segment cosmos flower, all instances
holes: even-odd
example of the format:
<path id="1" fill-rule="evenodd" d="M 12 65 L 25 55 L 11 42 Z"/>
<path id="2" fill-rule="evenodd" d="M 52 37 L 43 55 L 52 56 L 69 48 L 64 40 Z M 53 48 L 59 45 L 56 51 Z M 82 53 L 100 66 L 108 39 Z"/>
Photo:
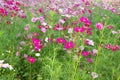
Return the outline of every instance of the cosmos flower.
<path id="1" fill-rule="evenodd" d="M 86 57 L 91 53 L 87 51 L 82 51 L 82 55 Z"/>
<path id="2" fill-rule="evenodd" d="M 90 58 L 86 58 L 86 60 L 90 63 L 92 63 L 94 61 Z"/>
<path id="3" fill-rule="evenodd" d="M 112 48 L 112 51 L 116 51 L 119 50 L 120 47 L 118 45 L 114 45 Z"/>
<path id="4" fill-rule="evenodd" d="M 85 44 L 89 45 L 94 46 L 94 44 L 93 40 L 87 39 L 85 40 Z"/>
<path id="5" fill-rule="evenodd" d="M 98 30 L 102 30 L 103 28 L 103 24 L 102 23 L 98 23 L 97 22 L 96 27 Z"/>
<path id="6" fill-rule="evenodd" d="M 64 46 L 65 49 L 69 49 L 74 48 L 75 44 L 71 41 L 70 42 L 66 42 Z"/>
<path id="7" fill-rule="evenodd" d="M 32 40 L 34 47 L 36 51 L 40 51 L 42 47 L 41 43 L 42 41 L 36 38 L 32 38 Z"/>
<path id="8" fill-rule="evenodd" d="M 28 62 L 31 62 L 29 63 L 34 64 L 36 60 L 36 59 L 32 57 L 27 57 Z"/>
<path id="9" fill-rule="evenodd" d="M 79 32 L 83 33 L 85 30 L 85 28 L 81 27 L 83 28 L 78 27 L 77 25 L 74 29 L 75 32 Z"/>
<path id="10" fill-rule="evenodd" d="M 43 33 L 46 33 L 46 28 L 42 27 L 41 30 Z"/>
<path id="11" fill-rule="evenodd" d="M 92 72 L 91 74 L 93 79 L 98 78 L 98 74 L 96 72 Z"/>
<path id="12" fill-rule="evenodd" d="M 58 44 L 62 44 L 66 43 L 66 40 L 62 38 L 57 38 L 57 42 Z"/>
<path id="13" fill-rule="evenodd" d="M 105 48 L 110 49 L 112 48 L 112 45 L 111 44 L 107 44 L 106 43 Z"/>
<path id="14" fill-rule="evenodd" d="M 31 19 L 31 22 L 35 23 L 38 19 L 34 17 Z"/>

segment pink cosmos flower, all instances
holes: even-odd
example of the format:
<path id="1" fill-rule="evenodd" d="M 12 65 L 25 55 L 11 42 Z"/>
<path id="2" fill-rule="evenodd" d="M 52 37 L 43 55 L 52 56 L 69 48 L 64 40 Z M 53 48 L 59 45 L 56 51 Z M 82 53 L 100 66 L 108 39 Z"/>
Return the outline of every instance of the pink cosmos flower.
<path id="1" fill-rule="evenodd" d="M 0 15 L 7 16 L 8 14 L 8 13 L 5 9 L 1 8 L 0 9 Z"/>
<path id="2" fill-rule="evenodd" d="M 92 14 L 92 10 L 88 10 L 89 14 Z"/>
<path id="3" fill-rule="evenodd" d="M 42 47 L 41 43 L 42 41 L 38 39 L 34 38 L 32 38 L 32 40 L 34 47 L 36 51 L 40 51 Z"/>
<path id="4" fill-rule="evenodd" d="M 70 42 L 66 42 L 64 46 L 65 50 L 66 49 L 74 48 L 75 44 L 71 41 Z"/>
<path id="5" fill-rule="evenodd" d="M 97 55 L 98 51 L 99 50 L 93 49 L 92 51 L 92 55 L 95 56 Z"/>
<path id="6" fill-rule="evenodd" d="M 87 51 L 82 51 L 82 55 L 86 57 L 91 53 Z"/>
<path id="7" fill-rule="evenodd" d="M 22 46 L 26 45 L 25 44 L 25 41 L 21 41 L 20 44 Z"/>
<path id="8" fill-rule="evenodd" d="M 89 21 L 89 19 L 85 17 L 82 17 L 78 20 L 81 22 L 87 23 L 85 22 Z"/>
<path id="9" fill-rule="evenodd" d="M 89 45 L 94 46 L 94 44 L 93 40 L 87 39 L 85 40 L 85 44 Z"/>
<path id="10" fill-rule="evenodd" d="M 113 26 L 109 25 L 111 26 L 106 27 L 109 29 L 113 29 Z"/>
<path id="11" fill-rule="evenodd" d="M 110 49 L 112 48 L 112 45 L 110 44 L 106 44 L 105 48 Z"/>
<path id="12" fill-rule="evenodd" d="M 102 30 L 103 28 L 103 24 L 102 23 L 98 23 L 97 22 L 96 27 L 98 30 Z"/>
<path id="13" fill-rule="evenodd" d="M 86 58 L 86 60 L 90 63 L 92 63 L 94 61 L 90 58 Z"/>
<path id="14" fill-rule="evenodd" d="M 31 20 L 34 24 L 37 20 L 38 19 L 33 17 Z"/>
<path id="15" fill-rule="evenodd" d="M 114 45 L 112 48 L 112 51 L 116 51 L 119 50 L 120 47 L 118 45 Z"/>
<path id="16" fill-rule="evenodd" d="M 86 21 L 85 24 L 85 26 L 89 26 L 93 23 L 90 21 Z"/>
<path id="17" fill-rule="evenodd" d="M 75 33 L 76 32 L 80 32 L 82 33 L 86 30 L 85 29 L 84 27 L 81 28 L 77 26 L 77 27 L 74 28 Z"/>
<path id="18" fill-rule="evenodd" d="M 20 52 L 16 52 L 16 56 L 20 56 Z"/>
<path id="19" fill-rule="evenodd" d="M 29 27 L 25 27 L 24 30 L 27 31 L 29 30 Z"/>
<path id="20" fill-rule="evenodd" d="M 61 38 L 57 38 L 57 43 L 59 44 L 63 43 L 63 44 L 67 41 L 65 39 Z"/>
<path id="21" fill-rule="evenodd" d="M 65 20 L 61 19 L 60 20 L 60 21 L 63 25 L 65 22 Z"/>
<path id="22" fill-rule="evenodd" d="M 43 13 L 44 11 L 42 6 L 39 10 L 40 13 Z"/>
<path id="23" fill-rule="evenodd" d="M 87 0 L 85 3 L 86 6 L 89 6 L 90 4 Z"/>
<path id="24" fill-rule="evenodd" d="M 28 62 L 31 62 L 29 63 L 34 64 L 36 60 L 36 59 L 32 57 L 27 57 Z"/>
<path id="25" fill-rule="evenodd" d="M 46 28 L 42 27 L 41 30 L 43 33 L 46 33 Z"/>

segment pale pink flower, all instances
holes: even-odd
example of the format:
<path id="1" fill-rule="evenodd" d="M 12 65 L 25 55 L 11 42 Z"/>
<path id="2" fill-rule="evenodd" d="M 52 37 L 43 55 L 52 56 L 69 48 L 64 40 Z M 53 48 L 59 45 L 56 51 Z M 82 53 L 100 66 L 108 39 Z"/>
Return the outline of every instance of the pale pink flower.
<path id="1" fill-rule="evenodd" d="M 98 30 L 102 30 L 103 28 L 103 24 L 102 23 L 98 23 L 97 22 L 96 27 Z"/>
<path id="2" fill-rule="evenodd" d="M 73 33 L 73 28 L 69 28 L 68 31 L 68 33 Z"/>
<path id="3" fill-rule="evenodd" d="M 43 33 L 46 33 L 46 28 L 42 27 L 41 30 Z"/>
<path id="4" fill-rule="evenodd" d="M 33 17 L 31 20 L 34 24 L 37 20 L 38 19 Z"/>

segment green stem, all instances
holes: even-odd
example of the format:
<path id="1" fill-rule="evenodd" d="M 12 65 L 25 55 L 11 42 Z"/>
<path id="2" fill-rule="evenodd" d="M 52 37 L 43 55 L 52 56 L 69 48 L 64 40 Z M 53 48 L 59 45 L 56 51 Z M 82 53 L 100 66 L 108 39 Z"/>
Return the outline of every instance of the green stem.
<path id="1" fill-rule="evenodd" d="M 55 47 L 54 52 L 52 63 L 52 72 L 50 73 L 51 77 L 51 79 L 49 80 L 53 80 L 54 74 L 53 76 L 54 69 L 54 65 L 56 54 L 56 49 Z"/>
<path id="2" fill-rule="evenodd" d="M 99 56 L 101 49 L 101 45 L 100 47 L 102 40 L 103 42 L 103 36 L 104 28 L 101 33 L 100 31 L 101 38 L 100 36 L 100 42 L 98 46 L 98 51 L 95 63 L 94 73 L 96 70 L 98 59 L 98 54 Z"/>
<path id="3" fill-rule="evenodd" d="M 32 80 L 32 74 L 31 67 L 31 63 L 30 66 L 30 73 L 29 80 Z"/>

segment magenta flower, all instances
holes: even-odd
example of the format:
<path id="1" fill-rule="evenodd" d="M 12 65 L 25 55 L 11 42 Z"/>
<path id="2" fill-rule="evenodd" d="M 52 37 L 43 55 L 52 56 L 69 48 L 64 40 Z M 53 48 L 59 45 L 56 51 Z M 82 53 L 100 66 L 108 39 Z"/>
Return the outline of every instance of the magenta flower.
<path id="1" fill-rule="evenodd" d="M 42 47 L 41 43 L 42 41 L 38 39 L 34 38 L 32 38 L 32 40 L 34 47 L 36 51 L 40 51 Z"/>
<path id="2" fill-rule="evenodd" d="M 87 51 L 82 51 L 82 55 L 86 57 L 91 53 Z"/>
<path id="3" fill-rule="evenodd" d="M 89 26 L 93 23 L 92 22 L 88 20 L 88 21 L 85 22 L 85 26 Z"/>
<path id="4" fill-rule="evenodd" d="M 34 64 L 36 60 L 36 59 L 32 57 L 27 57 L 28 62 L 31 62 L 29 63 Z"/>
<path id="5" fill-rule="evenodd" d="M 89 19 L 84 17 L 82 17 L 78 20 L 81 22 L 85 23 L 89 21 Z"/>
<path id="6" fill-rule="evenodd" d="M 6 15 L 7 17 L 8 13 L 5 9 L 1 8 L 0 9 L 0 15 L 4 15 L 2 16 Z"/>
<path id="7" fill-rule="evenodd" d="M 118 45 L 114 45 L 112 48 L 112 51 L 116 51 L 119 50 L 120 47 Z"/>
<path id="8" fill-rule="evenodd" d="M 92 10 L 88 10 L 89 14 L 92 14 Z"/>
<path id="9" fill-rule="evenodd" d="M 98 23 L 97 22 L 96 27 L 98 30 L 102 30 L 103 28 L 103 24 L 102 23 Z"/>
<path id="10" fill-rule="evenodd" d="M 106 44 L 105 48 L 110 49 L 112 48 L 112 45 L 110 44 Z"/>
<path id="11" fill-rule="evenodd" d="M 44 11 L 42 6 L 39 10 L 40 13 L 43 13 Z"/>
<path id="12" fill-rule="evenodd" d="M 62 38 L 57 38 L 57 43 L 60 44 L 62 43 L 63 45 L 66 41 L 66 40 Z"/>
<path id="13" fill-rule="evenodd" d="M 90 63 L 92 63 L 94 61 L 90 58 L 86 58 L 86 60 Z"/>
<path id="14" fill-rule="evenodd" d="M 76 32 L 80 32 L 82 33 L 86 30 L 85 29 L 84 27 L 81 28 L 77 26 L 77 27 L 74 28 L 75 33 Z"/>
<path id="15" fill-rule="evenodd" d="M 74 48 L 75 44 L 71 41 L 66 43 L 65 42 L 64 48 L 67 49 Z"/>
<path id="16" fill-rule="evenodd" d="M 109 29 L 113 29 L 113 26 L 109 25 L 111 26 L 106 27 Z"/>

